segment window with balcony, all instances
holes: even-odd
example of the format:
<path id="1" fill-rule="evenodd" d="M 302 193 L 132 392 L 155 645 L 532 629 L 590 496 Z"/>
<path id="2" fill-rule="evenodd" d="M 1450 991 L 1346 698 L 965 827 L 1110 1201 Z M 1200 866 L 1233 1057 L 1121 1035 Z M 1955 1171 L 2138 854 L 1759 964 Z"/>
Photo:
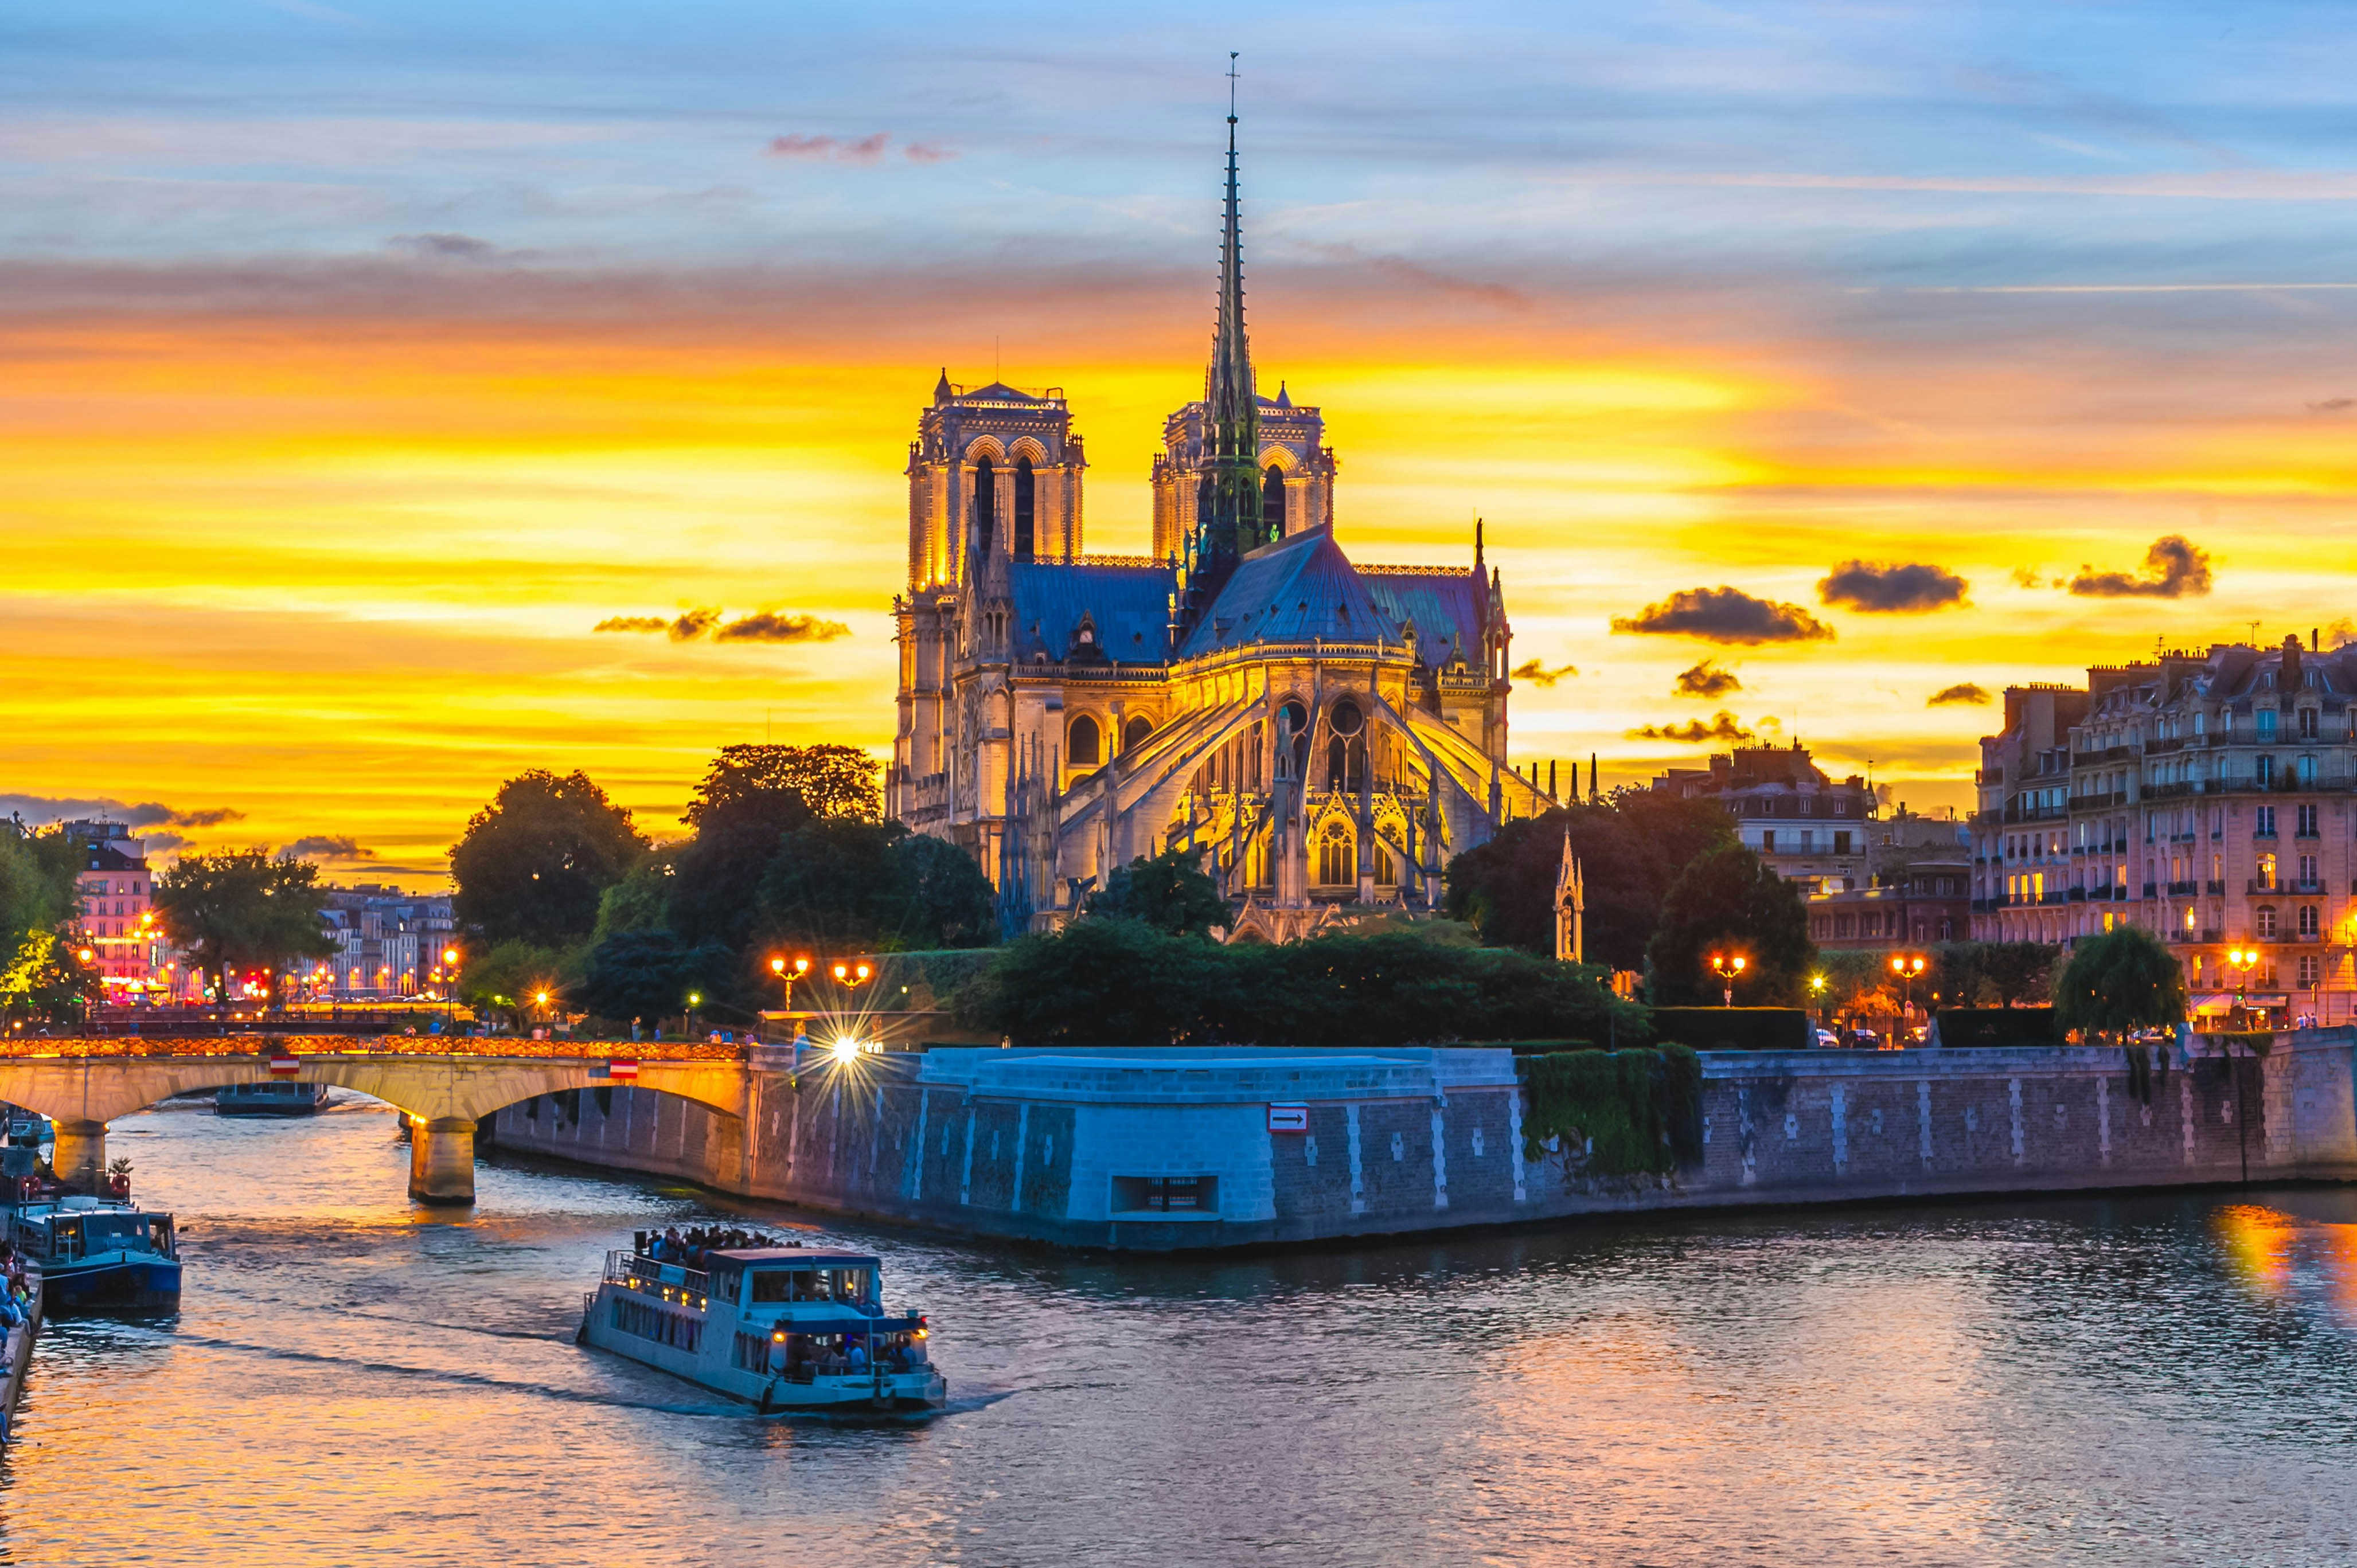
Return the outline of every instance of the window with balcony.
<path id="1" fill-rule="evenodd" d="M 2297 777 L 2298 787 L 2304 789 L 2311 789 L 2317 787 L 2318 777 L 2317 759 L 2313 755 L 2303 755 L 2297 759 Z"/>
<path id="2" fill-rule="evenodd" d="M 2304 955 L 2299 959 L 2298 971 L 2298 983 L 2302 988 L 2314 989 L 2321 985 L 2322 961 L 2318 955 Z"/>
<path id="3" fill-rule="evenodd" d="M 2255 890 L 2272 889 L 2277 886 L 2278 871 L 2277 856 L 2271 853 L 2262 853 L 2255 857 Z"/>
<path id="4" fill-rule="evenodd" d="M 2272 744 L 2277 737 L 2279 715 L 2274 708 L 2263 708 L 2255 714 L 2256 736 L 2259 744 Z"/>
<path id="5" fill-rule="evenodd" d="M 2273 905 L 2262 905 L 2255 912 L 2255 932 L 2260 939 L 2274 939 L 2277 934 L 2277 910 Z"/>
<path id="6" fill-rule="evenodd" d="M 2298 912 L 2297 929 L 2298 937 L 2308 940 L 2314 940 L 2319 933 L 2319 918 L 2318 907 L 2312 906 L 2301 906 Z"/>
<path id="7" fill-rule="evenodd" d="M 2301 739 L 2317 739 L 2319 734 L 2319 710 L 2311 707 L 2304 707 L 2299 710 L 2297 716 L 2298 733 Z"/>
<path id="8" fill-rule="evenodd" d="M 2300 855 L 2298 859 L 2298 879 L 2304 885 L 2313 886 L 2319 881 L 2319 857 L 2312 854 Z"/>
<path id="9" fill-rule="evenodd" d="M 2311 803 L 2299 805 L 2297 809 L 2297 834 L 2300 837 L 2319 837 L 2319 807 Z"/>
<path id="10" fill-rule="evenodd" d="M 2258 838 L 2276 838 L 2276 811 L 2273 806 L 2259 806 L 2255 809 L 2255 820 L 2254 835 Z"/>

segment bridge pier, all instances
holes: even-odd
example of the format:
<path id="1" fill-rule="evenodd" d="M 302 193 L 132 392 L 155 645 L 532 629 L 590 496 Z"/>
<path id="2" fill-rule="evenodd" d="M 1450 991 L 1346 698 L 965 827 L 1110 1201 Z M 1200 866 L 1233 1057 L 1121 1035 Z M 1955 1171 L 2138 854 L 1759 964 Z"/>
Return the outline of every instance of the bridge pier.
<path id="1" fill-rule="evenodd" d="M 106 1177 L 105 1122 L 53 1118 L 54 1140 L 51 1163 L 59 1178 L 71 1189 L 92 1194 L 103 1192 Z"/>
<path id="2" fill-rule="evenodd" d="M 408 1195 L 414 1200 L 428 1204 L 471 1205 L 475 1200 L 475 1121 L 465 1118 L 411 1118 L 412 1165 Z"/>

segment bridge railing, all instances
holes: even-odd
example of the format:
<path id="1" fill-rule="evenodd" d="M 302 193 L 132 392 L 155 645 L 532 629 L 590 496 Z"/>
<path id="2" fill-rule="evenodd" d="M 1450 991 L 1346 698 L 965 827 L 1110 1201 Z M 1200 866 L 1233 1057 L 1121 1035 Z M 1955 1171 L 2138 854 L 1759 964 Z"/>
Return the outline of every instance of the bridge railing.
<path id="1" fill-rule="evenodd" d="M 533 1040 L 502 1036 L 484 1037 L 339 1034 L 316 1031 L 299 1035 L 211 1034 L 201 1036 L 52 1036 L 10 1030 L 0 1036 L 0 1060 L 49 1058 L 264 1057 L 282 1053 L 297 1057 L 416 1056 L 441 1058 L 540 1058 L 590 1062 L 630 1061 L 646 1064 L 689 1062 L 742 1062 L 749 1059 L 750 1045 L 700 1042 L 620 1042 L 581 1040 Z"/>

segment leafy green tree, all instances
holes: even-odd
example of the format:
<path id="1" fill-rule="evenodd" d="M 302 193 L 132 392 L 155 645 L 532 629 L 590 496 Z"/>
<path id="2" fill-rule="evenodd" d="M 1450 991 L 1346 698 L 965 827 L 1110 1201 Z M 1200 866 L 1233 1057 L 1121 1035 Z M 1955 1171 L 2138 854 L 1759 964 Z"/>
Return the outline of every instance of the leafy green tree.
<path id="1" fill-rule="evenodd" d="M 1980 973 L 2003 1006 L 2040 1004 L 2050 1000 L 2053 980 L 2064 952 L 2060 945 L 2026 941 L 1979 944 L 1976 963 Z"/>
<path id="2" fill-rule="evenodd" d="M 691 830 L 701 835 L 715 819 L 748 813 L 766 818 L 774 812 L 780 797 L 791 796 L 801 803 L 797 819 L 781 824 L 782 832 L 811 817 L 875 821 L 881 816 L 880 764 L 866 751 L 848 746 L 827 744 L 812 746 L 740 745 L 720 749 L 683 817 Z"/>
<path id="3" fill-rule="evenodd" d="M 48 990 L 60 933 L 69 928 L 79 908 L 77 865 L 62 832 L 34 833 L 13 822 L 0 823 L 0 1004 L 28 1003 L 46 1012 L 46 1005 L 35 1000 L 33 993 Z"/>
<path id="4" fill-rule="evenodd" d="M 490 803 L 474 815 L 451 854 L 455 912 L 461 927 L 493 944 L 516 941 L 553 948 L 578 942 L 593 933 L 602 895 L 644 856 L 649 846 L 626 810 L 617 805 L 581 770 L 562 777 L 536 768 L 503 783 Z"/>
<path id="5" fill-rule="evenodd" d="M 1142 921 L 1082 919 L 1056 933 L 1026 937 L 1009 946 L 991 968 L 959 993 L 956 1012 L 966 1025 L 1006 1036 L 1016 1045 L 1073 1047 L 1156 1046 L 1217 1043 L 1216 1019 L 1233 1012 L 1232 967 L 1222 960 L 1229 951 L 1200 939 L 1171 936 Z"/>
<path id="6" fill-rule="evenodd" d="M 899 823 L 819 818 L 785 835 L 759 885 L 759 901 L 768 942 L 820 955 L 985 946 L 996 937 L 995 901 L 990 884 L 969 856 L 955 846 L 928 836 L 911 834 Z"/>
<path id="7" fill-rule="evenodd" d="M 716 942 L 690 946 L 665 929 L 636 929 L 616 933 L 597 945 L 588 955 L 580 998 L 592 1015 L 618 1023 L 641 1019 L 651 1026 L 665 1015 L 686 1012 L 691 993 L 718 997 L 733 983 L 737 960 Z"/>
<path id="8" fill-rule="evenodd" d="M 552 1006 L 568 998 L 578 988 L 583 962 L 581 950 L 550 947 L 511 938 L 465 958 L 457 993 L 479 1014 L 502 1017 L 519 1026 L 540 1011 L 535 998 L 544 992 L 550 995 Z"/>
<path id="9" fill-rule="evenodd" d="M 2157 936 L 2138 926 L 2121 926 L 2101 935 L 2080 939 L 2054 993 L 2058 1027 L 2117 1041 L 2139 1030 L 2176 1026 L 2187 1017 L 2187 993 L 2180 966 Z"/>
<path id="10" fill-rule="evenodd" d="M 226 972 L 249 966 L 276 970 L 291 960 L 325 957 L 338 950 L 323 930 L 320 916 L 327 896 L 317 885 L 318 867 L 309 861 L 273 856 L 266 849 L 181 856 L 177 865 L 153 878 L 153 900 L 162 929 L 210 982 L 216 998 L 227 998 Z"/>
<path id="11" fill-rule="evenodd" d="M 1452 858 L 1447 871 L 1446 908 L 1450 917 L 1474 924 L 1487 945 L 1516 948 L 1549 959 L 1554 953 L 1554 895 L 1566 829 L 1585 875 L 1584 950 L 1588 961 L 1618 969 L 1641 968 L 1669 887 L 1686 865 L 1711 848 L 1735 841 L 1733 819 L 1717 804 L 1641 789 L 1621 789 L 1604 803 L 1575 803 L 1505 827 L 1488 843 Z"/>
<path id="12" fill-rule="evenodd" d="M 1647 950 L 1653 999 L 1660 1004 L 1707 1004 L 1721 1000 L 1722 981 L 1708 966 L 1708 954 L 1720 950 L 1742 953 L 1748 965 L 1734 987 L 1737 1002 L 1753 1005 L 1804 1005 L 1816 955 L 1801 895 L 1743 845 L 1732 843 L 1706 852 L 1684 871 L 1665 897 L 1661 925 Z"/>
<path id="13" fill-rule="evenodd" d="M 1084 909 L 1091 917 L 1135 919 L 1174 935 L 1203 936 L 1230 923 L 1231 911 L 1215 881 L 1200 868 L 1200 854 L 1178 848 L 1150 857 L 1140 857 L 1111 873 L 1106 886 L 1091 894 Z"/>
<path id="14" fill-rule="evenodd" d="M 590 939 L 592 947 L 619 933 L 665 929 L 674 869 L 668 853 L 657 852 L 637 865 L 619 881 L 606 888 L 599 897 L 597 918 Z"/>

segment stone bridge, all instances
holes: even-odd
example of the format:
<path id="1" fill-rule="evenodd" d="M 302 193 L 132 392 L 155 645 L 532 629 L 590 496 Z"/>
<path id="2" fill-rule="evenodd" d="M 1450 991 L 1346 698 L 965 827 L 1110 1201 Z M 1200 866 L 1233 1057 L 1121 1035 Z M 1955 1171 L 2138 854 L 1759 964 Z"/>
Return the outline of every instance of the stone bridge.
<path id="1" fill-rule="evenodd" d="M 405 1113 L 412 1132 L 411 1197 L 427 1204 L 468 1204 L 474 1200 L 474 1142 L 477 1122 L 508 1105 L 540 1095 L 622 1082 L 696 1101 L 716 1112 L 716 1165 L 724 1174 L 743 1164 L 750 1071 L 738 1048 L 696 1045 L 623 1046 L 595 1053 L 576 1043 L 394 1037 L 297 1036 L 268 1041 L 256 1037 L 191 1039 L 27 1039 L 0 1044 L 0 1100 L 42 1112 L 56 1123 L 53 1165 L 61 1180 L 91 1191 L 104 1179 L 106 1123 L 178 1094 L 245 1083 L 277 1080 L 339 1086 L 380 1099 Z M 614 1061 L 636 1061 L 635 1079 L 608 1071 Z M 294 1071 L 274 1070 L 273 1064 L 292 1058 Z"/>

